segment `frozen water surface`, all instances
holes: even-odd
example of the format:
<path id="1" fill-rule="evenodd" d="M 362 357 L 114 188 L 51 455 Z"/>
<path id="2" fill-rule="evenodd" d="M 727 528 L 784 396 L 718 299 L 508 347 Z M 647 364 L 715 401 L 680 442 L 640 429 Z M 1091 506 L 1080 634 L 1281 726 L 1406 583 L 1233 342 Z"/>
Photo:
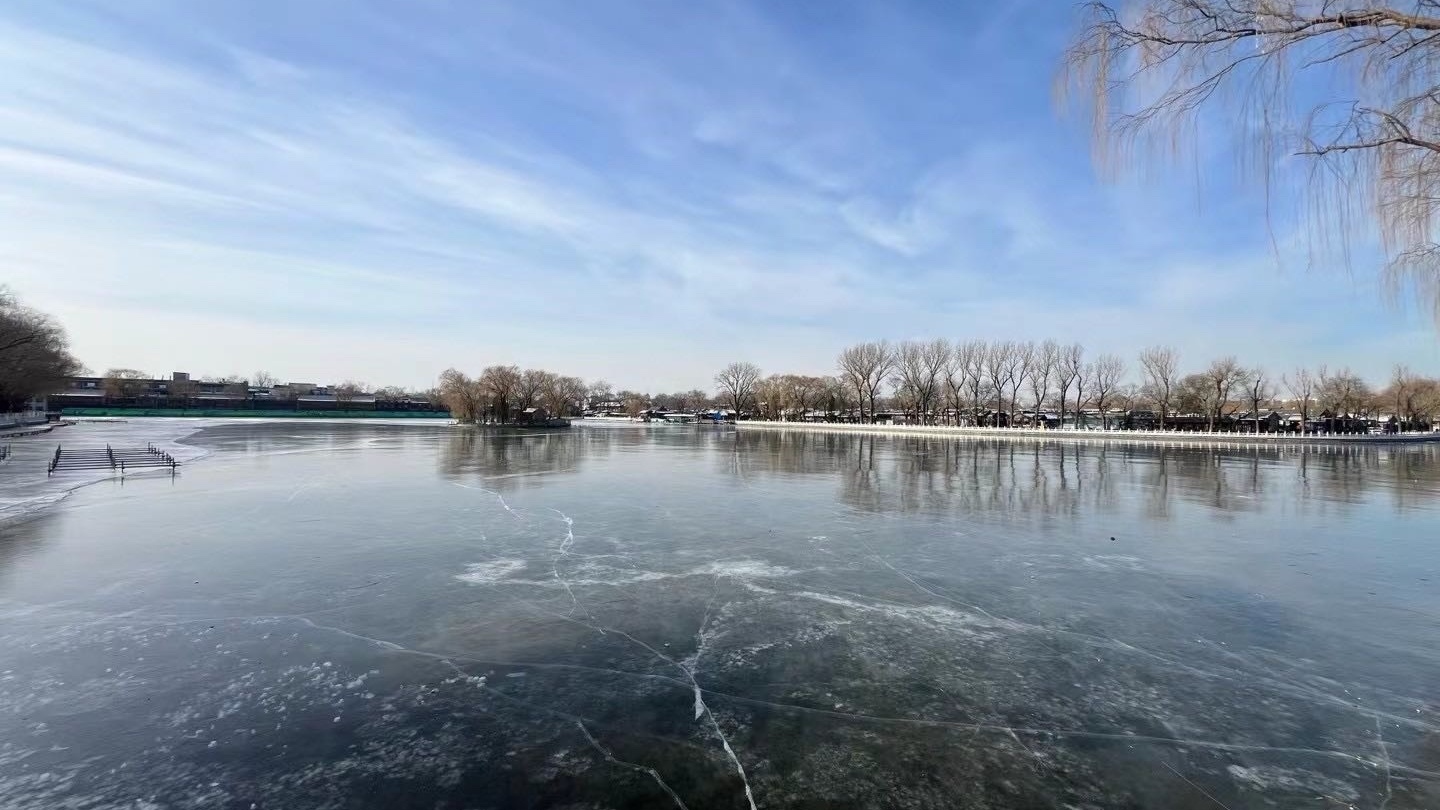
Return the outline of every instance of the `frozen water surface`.
<path id="1" fill-rule="evenodd" d="M 191 459 L 178 476 L 107 477 L 0 529 L 0 805 L 7 808 L 632 807 L 1418 808 L 1440 806 L 1440 458 L 1435 447 L 1163 449 L 617 426 L 498 436 L 433 425 L 258 423 L 212 425 L 74 426 L 20 450 L 0 474 L 6 504 L 56 494 L 29 469 L 56 443 L 179 440 Z"/>

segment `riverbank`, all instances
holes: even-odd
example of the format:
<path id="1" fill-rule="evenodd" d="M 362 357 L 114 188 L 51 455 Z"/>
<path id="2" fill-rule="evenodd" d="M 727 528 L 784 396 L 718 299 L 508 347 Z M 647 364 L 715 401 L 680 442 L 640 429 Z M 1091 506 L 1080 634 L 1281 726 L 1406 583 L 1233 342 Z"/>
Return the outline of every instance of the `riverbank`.
<path id="1" fill-rule="evenodd" d="M 42 434 L 51 432 L 57 427 L 69 425 L 73 423 L 66 421 L 27 426 L 16 426 L 0 428 L 0 438 L 18 438 Z"/>
<path id="2" fill-rule="evenodd" d="M 773 430 L 906 436 L 911 435 L 958 438 L 977 438 L 1038 441 L 1067 441 L 1148 444 L 1256 445 L 1269 446 L 1328 444 L 1404 444 L 1440 442 L 1440 433 L 1416 433 L 1392 435 L 1323 435 L 1208 433 L 1153 431 L 1053 430 L 1020 428 L 978 428 L 974 427 L 825 423 L 743 421 L 735 423 L 738 430 Z"/>
<path id="3" fill-rule="evenodd" d="M 209 451 L 185 443 L 181 440 L 213 424 L 201 421 L 150 419 L 131 422 L 52 423 L 51 427 L 65 425 L 65 432 L 49 434 L 36 430 L 14 438 L 0 475 L 0 528 L 32 518 L 65 499 L 75 490 L 105 481 L 121 481 L 125 478 L 143 477 L 158 472 L 159 468 L 132 469 L 123 477 L 109 469 L 75 470 L 49 475 L 48 464 L 59 443 L 68 449 L 91 449 L 112 446 L 118 449 L 152 446 L 187 464 L 207 456 Z"/>

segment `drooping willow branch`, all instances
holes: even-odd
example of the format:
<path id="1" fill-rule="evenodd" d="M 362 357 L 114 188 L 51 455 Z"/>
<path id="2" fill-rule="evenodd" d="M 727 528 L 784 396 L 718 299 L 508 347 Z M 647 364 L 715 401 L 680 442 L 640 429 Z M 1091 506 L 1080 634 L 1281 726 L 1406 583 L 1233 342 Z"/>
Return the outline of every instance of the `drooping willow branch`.
<path id="1" fill-rule="evenodd" d="M 1082 28 L 1067 52 L 1060 90 L 1089 108 L 1097 162 L 1105 170 L 1130 169 L 1139 158 L 1179 155 L 1200 130 L 1199 121 L 1224 124 L 1242 141 L 1241 169 L 1257 171 L 1267 188 L 1290 156 L 1323 164 L 1324 171 L 1309 172 L 1303 188 L 1308 226 L 1304 231 L 1312 244 L 1338 238 L 1346 247 L 1360 225 L 1378 232 L 1391 291 L 1411 291 L 1440 317 L 1440 251 L 1436 251 L 1435 222 L 1440 209 L 1440 55 L 1440 0 L 1417 0 L 1403 8 L 1360 0 L 1142 0 L 1122 12 L 1102 1 L 1085 4 Z"/>

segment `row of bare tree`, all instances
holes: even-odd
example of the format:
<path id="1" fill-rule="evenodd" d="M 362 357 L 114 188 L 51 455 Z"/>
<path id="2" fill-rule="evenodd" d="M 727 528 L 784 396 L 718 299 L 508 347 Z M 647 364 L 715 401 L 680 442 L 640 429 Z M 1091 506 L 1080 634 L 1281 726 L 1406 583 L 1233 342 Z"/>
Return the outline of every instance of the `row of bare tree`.
<path id="1" fill-rule="evenodd" d="M 552 415 L 565 416 L 577 414 L 583 407 L 590 390 L 580 378 L 561 375 L 539 369 L 522 369 L 512 365 L 496 365 L 485 368 L 477 377 L 471 377 L 452 367 L 440 375 L 438 392 L 442 402 L 459 421 L 466 422 L 508 423 L 514 420 L 515 415 L 533 407 L 543 407 Z"/>
<path id="2" fill-rule="evenodd" d="M 789 418 L 811 410 L 855 415 L 862 421 L 872 421 L 883 407 L 905 412 L 913 422 L 987 425 L 1018 424 L 1023 412 L 1057 411 L 1062 424 L 1070 414 L 1083 425 L 1089 409 L 1097 412 L 1101 427 L 1109 427 L 1112 411 L 1152 410 L 1160 427 L 1174 414 L 1205 416 L 1209 427 L 1243 410 L 1257 416 L 1263 408 L 1280 405 L 1295 408 L 1305 422 L 1320 414 L 1363 416 L 1386 412 L 1409 424 L 1426 425 L 1440 412 L 1440 382 L 1397 366 L 1389 386 L 1377 393 L 1353 371 L 1303 368 L 1277 378 L 1262 368 L 1245 366 L 1232 356 L 1214 360 L 1201 371 L 1182 375 L 1177 350 L 1164 346 L 1148 347 L 1137 356 L 1135 381 L 1126 379 L 1130 368 L 1120 356 L 1104 353 L 1089 361 L 1080 343 L 940 340 L 867 343 L 847 347 L 838 357 L 834 376 L 782 374 L 765 377 L 753 363 L 732 363 L 715 376 L 723 403 L 736 411 L 752 411 L 762 418 Z"/>

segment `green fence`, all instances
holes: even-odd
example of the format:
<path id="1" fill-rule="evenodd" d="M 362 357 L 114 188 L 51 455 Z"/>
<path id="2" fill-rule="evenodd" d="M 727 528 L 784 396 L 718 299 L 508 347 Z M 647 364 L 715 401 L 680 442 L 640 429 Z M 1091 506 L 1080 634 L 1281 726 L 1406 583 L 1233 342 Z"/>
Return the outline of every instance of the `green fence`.
<path id="1" fill-rule="evenodd" d="M 64 408 L 61 412 L 61 417 L 104 417 L 113 418 L 166 417 L 249 418 L 324 418 L 365 419 L 451 419 L 449 412 L 417 411 L 394 411 L 282 410 L 226 409 L 156 409 L 124 408 Z"/>

